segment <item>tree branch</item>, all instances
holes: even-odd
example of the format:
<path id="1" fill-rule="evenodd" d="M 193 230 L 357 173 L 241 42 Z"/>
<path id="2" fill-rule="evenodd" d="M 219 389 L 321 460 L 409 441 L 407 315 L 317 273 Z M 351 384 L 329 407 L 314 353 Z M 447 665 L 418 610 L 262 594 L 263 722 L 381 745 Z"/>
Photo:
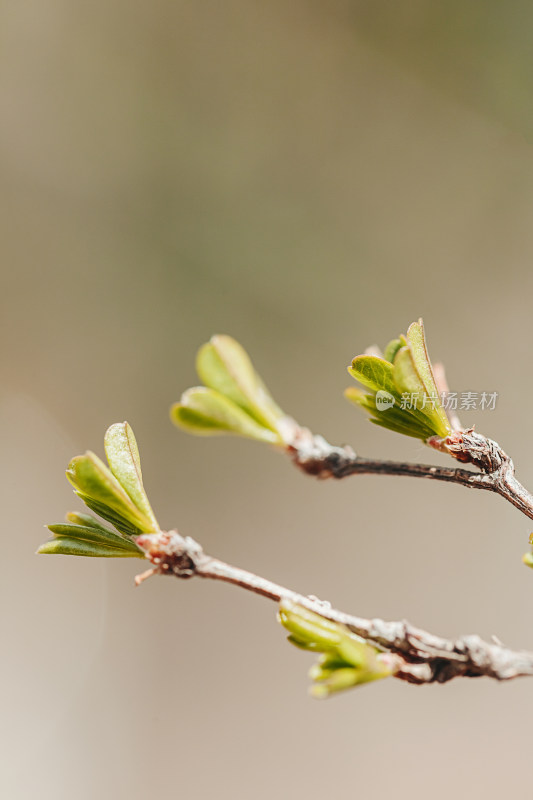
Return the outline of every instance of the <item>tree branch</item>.
<path id="1" fill-rule="evenodd" d="M 288 451 L 294 463 L 304 472 L 322 479 L 333 477 L 339 479 L 358 474 L 372 474 L 415 477 L 454 483 L 471 488 L 489 490 L 505 498 L 529 518 L 533 520 L 533 495 L 524 488 L 515 477 L 515 468 L 511 459 L 496 442 L 472 430 L 455 431 L 444 440 L 434 436 L 426 442 L 435 449 L 447 453 L 463 463 L 469 463 L 481 470 L 477 472 L 455 467 L 446 467 L 364 458 L 356 454 L 349 446 L 337 447 L 330 444 L 321 436 L 312 434 L 309 430 L 300 428 L 295 424 L 292 431 L 291 442 Z"/>
<path id="2" fill-rule="evenodd" d="M 509 650 L 500 643 L 487 643 L 476 635 L 464 636 L 454 640 L 445 639 L 415 627 L 406 621 L 388 622 L 378 619 L 364 619 L 332 608 L 330 604 L 309 596 L 304 596 L 252 573 L 231 565 L 205 554 L 201 546 L 190 537 L 184 538 L 175 531 L 139 536 L 136 540 L 154 567 L 136 578 L 137 585 L 152 574 L 165 574 L 183 578 L 199 577 L 227 582 L 277 602 L 287 600 L 334 622 L 344 625 L 368 643 L 389 654 L 394 677 L 412 683 L 443 683 L 457 677 L 489 677 L 500 681 L 533 675 L 533 653 Z"/>

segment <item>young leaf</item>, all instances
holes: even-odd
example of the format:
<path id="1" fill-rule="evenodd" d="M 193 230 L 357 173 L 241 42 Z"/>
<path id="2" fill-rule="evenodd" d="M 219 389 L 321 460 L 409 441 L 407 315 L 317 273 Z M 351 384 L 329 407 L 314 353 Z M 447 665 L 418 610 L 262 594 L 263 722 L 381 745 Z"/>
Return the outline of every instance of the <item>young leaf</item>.
<path id="1" fill-rule="evenodd" d="M 419 402 L 426 393 L 425 387 L 417 372 L 408 346 L 404 346 L 399 349 L 396 355 L 393 370 L 394 381 L 399 390 L 402 394 L 406 393 L 416 395 Z"/>
<path id="2" fill-rule="evenodd" d="M 132 557 L 145 558 L 144 552 L 139 549 L 136 551 L 115 547 L 103 545 L 92 541 L 77 539 L 73 539 L 61 536 L 46 542 L 37 549 L 38 554 L 57 554 L 81 556 L 119 558 Z"/>
<path id="3" fill-rule="evenodd" d="M 317 699 L 324 699 L 338 692 L 386 677 L 390 676 L 390 672 L 384 665 L 382 671 L 378 670 L 374 672 L 363 671 L 353 668 L 348 667 L 340 668 L 331 672 L 324 680 L 318 676 L 313 680 L 322 681 L 312 686 L 310 690 L 310 694 Z"/>
<path id="4" fill-rule="evenodd" d="M 394 359 L 398 351 L 402 346 L 402 340 L 399 338 L 390 341 L 386 347 L 384 353 L 384 359 L 390 362 L 390 363 L 394 363 Z"/>
<path id="5" fill-rule="evenodd" d="M 66 538 L 93 542 L 103 546 L 111 547 L 125 550 L 138 554 L 143 552 L 131 538 L 127 538 L 113 531 L 103 528 L 98 529 L 70 523 L 61 523 L 46 526 L 58 538 Z"/>
<path id="6" fill-rule="evenodd" d="M 281 623 L 290 633 L 297 640 L 305 644 L 313 643 L 318 648 L 324 648 L 328 649 L 339 644 L 342 639 L 337 625 L 302 607 L 283 600 L 279 609 L 279 619 Z"/>
<path id="7" fill-rule="evenodd" d="M 375 408 L 375 395 L 368 394 L 355 387 L 349 387 L 344 390 L 344 397 L 350 402 L 361 407 L 370 412 Z"/>
<path id="8" fill-rule="evenodd" d="M 430 395 L 421 379 L 415 366 L 411 351 L 408 347 L 402 347 L 397 353 L 394 364 L 394 374 L 397 385 L 400 390 L 415 397 L 415 408 L 418 417 L 424 417 L 429 420 L 434 433 L 444 437 L 452 430 L 448 422 L 443 423 L 441 411 L 444 415 L 436 391 Z"/>
<path id="9" fill-rule="evenodd" d="M 66 515 L 66 520 L 73 524 L 92 528 L 98 531 L 107 532 L 109 529 L 104 526 L 100 521 L 88 514 L 76 512 L 68 512 Z"/>
<path id="10" fill-rule="evenodd" d="M 346 667 L 331 671 L 323 672 L 319 668 L 310 670 L 309 677 L 317 683 L 309 689 L 311 696 L 320 699 L 326 698 L 337 692 L 351 688 L 357 685 L 358 681 L 358 671 L 349 667 Z"/>
<path id="11" fill-rule="evenodd" d="M 142 529 L 134 525 L 128 520 L 121 516 L 106 505 L 102 504 L 85 494 L 79 491 L 74 492 L 85 504 L 89 509 L 93 511 L 105 520 L 110 523 L 122 533 L 129 536 L 138 535 L 144 532 Z"/>
<path id="12" fill-rule="evenodd" d="M 321 652 L 320 648 L 315 642 L 311 641 L 304 641 L 292 634 L 288 634 L 287 641 L 299 649 L 305 650 L 313 652 Z"/>
<path id="13" fill-rule="evenodd" d="M 409 326 L 406 338 L 412 355 L 415 367 L 425 387 L 427 394 L 436 394 L 438 393 L 427 349 L 422 318 L 418 322 L 414 322 Z"/>
<path id="14" fill-rule="evenodd" d="M 139 453 L 135 437 L 131 428 L 127 422 L 111 424 L 105 435 L 104 444 L 107 458 L 111 471 L 122 487 L 127 493 L 135 505 L 150 522 L 152 531 L 157 531 L 159 527 L 147 497 L 143 484 Z"/>
<path id="15" fill-rule="evenodd" d="M 108 508 L 118 516 L 123 518 L 136 528 L 147 533 L 153 531 L 153 522 L 141 510 L 136 507 L 132 500 L 111 472 L 95 454 L 89 451 L 85 455 L 76 457 L 72 459 L 67 470 L 67 478 L 78 491 L 97 502 L 101 506 Z"/>
<path id="16" fill-rule="evenodd" d="M 415 367 L 424 385 L 426 393 L 428 396 L 438 397 L 438 390 L 433 373 L 427 349 L 422 318 L 417 322 L 413 322 L 409 327 L 406 338 L 410 349 Z M 444 437 L 451 432 L 451 427 L 446 414 L 439 401 L 435 409 L 436 413 L 440 420 L 441 437 Z"/>
<path id="17" fill-rule="evenodd" d="M 375 392 L 381 390 L 388 391 L 396 400 L 401 400 L 401 392 L 399 392 L 394 380 L 393 366 L 390 362 L 376 356 L 364 355 L 360 355 L 353 359 L 351 367 L 348 367 L 348 372 L 360 383 L 369 389 Z"/>
<path id="18" fill-rule="evenodd" d="M 240 407 L 216 390 L 203 387 L 195 387 L 184 392 L 179 403 L 171 407 L 171 418 L 173 422 L 186 431 L 197 434 L 206 435 L 232 433 L 249 438 L 271 443 L 281 443 L 280 435 L 256 422 L 253 418 Z"/>
<path id="19" fill-rule="evenodd" d="M 402 409 L 398 404 L 389 407 L 384 410 L 378 410 L 376 406 L 376 395 L 366 394 L 354 387 L 348 387 L 343 394 L 351 402 L 364 408 L 372 417 L 370 421 L 393 431 L 424 440 L 435 434 L 433 430 L 421 415 L 417 415 L 406 409 Z"/>
<path id="20" fill-rule="evenodd" d="M 408 422 L 408 416 L 401 422 L 391 417 L 380 414 L 379 417 L 371 417 L 369 421 L 374 424 L 384 428 L 410 437 L 424 440 L 428 438 L 433 434 L 422 433 L 420 428 L 416 427 L 415 425 L 411 426 Z"/>

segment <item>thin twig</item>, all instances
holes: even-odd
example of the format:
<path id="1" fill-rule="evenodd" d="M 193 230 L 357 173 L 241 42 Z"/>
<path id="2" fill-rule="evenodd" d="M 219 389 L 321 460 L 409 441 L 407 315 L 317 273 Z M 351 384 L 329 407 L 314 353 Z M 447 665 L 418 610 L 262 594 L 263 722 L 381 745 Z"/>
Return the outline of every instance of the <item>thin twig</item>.
<path id="1" fill-rule="evenodd" d="M 529 518 L 533 520 L 533 495 L 522 486 L 515 476 L 514 463 L 496 442 L 472 430 L 455 431 L 445 439 L 434 437 L 426 442 L 435 449 L 448 454 L 463 463 L 469 463 L 481 470 L 476 472 L 456 467 L 446 467 L 366 458 L 359 456 L 349 446 L 339 447 L 329 444 L 322 436 L 314 435 L 309 431 L 295 426 L 291 438 L 292 443 L 287 449 L 294 463 L 304 472 L 322 479 L 327 478 L 341 479 L 351 475 L 370 474 L 417 477 L 459 484 L 467 487 L 491 491 L 505 498 Z"/>
<path id="2" fill-rule="evenodd" d="M 245 570 L 228 564 L 204 553 L 200 545 L 190 537 L 184 538 L 175 531 L 137 537 L 137 542 L 154 566 L 154 573 L 165 574 L 183 578 L 199 577 L 227 582 L 277 602 L 288 600 L 334 622 L 342 624 L 370 644 L 393 656 L 394 678 L 418 684 L 438 682 L 443 683 L 457 677 L 488 677 L 501 681 L 523 676 L 533 676 L 533 653 L 510 650 L 499 643 L 487 643 L 476 635 L 464 636 L 454 641 L 437 636 L 413 626 L 406 621 L 388 622 L 378 619 L 365 619 L 337 610 L 313 597 L 302 595 Z"/>

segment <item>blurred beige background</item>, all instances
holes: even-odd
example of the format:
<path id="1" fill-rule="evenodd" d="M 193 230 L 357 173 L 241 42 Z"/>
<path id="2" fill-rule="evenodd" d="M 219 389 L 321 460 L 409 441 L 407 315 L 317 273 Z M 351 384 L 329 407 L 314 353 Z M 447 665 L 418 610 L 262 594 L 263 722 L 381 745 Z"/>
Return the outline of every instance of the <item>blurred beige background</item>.
<path id="1" fill-rule="evenodd" d="M 194 379 L 194 352 L 214 331 L 231 333 L 245 344 L 282 407 L 336 443 L 349 442 L 365 455 L 421 460 L 437 459 L 419 443 L 373 427 L 341 398 L 351 357 L 373 342 L 385 342 L 423 314 L 433 357 L 446 360 L 452 389 L 500 392 L 496 411 L 463 415 L 512 453 L 524 484 L 533 486 L 530 446 L 533 213 L 532 5 L 524 2 L 244 2 L 5 0 L 0 7 L 2 323 L 3 362 L 0 392 L 3 538 L 2 617 L 2 796 L 8 798 L 233 798 L 416 797 L 529 798 L 532 683 L 473 681 L 417 689 L 390 679 L 320 704 L 306 696 L 309 658 L 286 645 L 272 604 L 227 586 L 157 579 L 133 588 L 138 563 L 34 557 L 46 534 L 42 526 L 79 506 L 62 474 L 70 457 L 89 448 L 101 454 L 104 430 L 113 421 L 129 419 L 140 443 L 147 488 L 161 523 L 198 538 L 210 552 L 361 615 L 404 618 L 444 635 L 495 634 L 511 646 L 532 648 L 533 575 L 521 563 L 530 523 L 499 498 L 450 486 L 372 476 L 321 485 L 301 475 L 272 450 L 243 440 L 193 440 L 170 426 L 167 408 Z"/>

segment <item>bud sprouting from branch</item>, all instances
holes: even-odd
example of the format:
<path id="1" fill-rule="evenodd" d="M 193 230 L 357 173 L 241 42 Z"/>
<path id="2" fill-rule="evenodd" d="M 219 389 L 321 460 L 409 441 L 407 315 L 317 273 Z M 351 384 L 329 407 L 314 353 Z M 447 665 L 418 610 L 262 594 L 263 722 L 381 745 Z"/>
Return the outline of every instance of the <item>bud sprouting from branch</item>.
<path id="1" fill-rule="evenodd" d="M 73 512 L 67 513 L 66 522 L 47 526 L 55 537 L 38 548 L 38 553 L 106 557 L 146 557 L 145 553 L 136 543 L 134 537 L 142 533 L 149 534 L 159 532 L 159 527 L 144 489 L 139 454 L 134 434 L 128 422 L 112 424 L 105 436 L 105 448 L 109 467 L 92 452 L 73 458 L 68 467 L 66 474 L 76 493 L 91 510 L 115 527 L 114 531 L 90 515 Z"/>
<path id="2" fill-rule="evenodd" d="M 199 435 L 225 434 L 229 433 L 274 444 L 284 444 L 284 425 L 285 415 L 273 399 L 261 378 L 255 370 L 247 353 L 237 341 L 226 335 L 216 335 L 199 349 L 196 364 L 197 372 L 205 386 L 194 387 L 184 392 L 179 402 L 173 405 L 170 412 L 172 421 L 187 432 Z"/>
<path id="3" fill-rule="evenodd" d="M 309 692 L 316 698 L 325 698 L 332 694 L 358 685 L 390 676 L 392 671 L 386 655 L 382 654 L 344 626 L 326 619 L 288 600 L 284 600 L 280 603 L 278 615 L 279 621 L 289 632 L 288 641 L 300 649 L 321 653 L 318 662 L 310 668 L 309 676 L 315 683 Z"/>
<path id="4" fill-rule="evenodd" d="M 382 356 L 366 354 L 356 356 L 347 371 L 366 388 L 366 392 L 353 387 L 344 390 L 346 398 L 369 413 L 373 423 L 397 432 L 426 441 L 434 436 L 445 438 L 451 433 L 452 427 L 441 402 L 426 345 L 422 319 L 410 325 L 407 334 L 389 342 Z"/>

